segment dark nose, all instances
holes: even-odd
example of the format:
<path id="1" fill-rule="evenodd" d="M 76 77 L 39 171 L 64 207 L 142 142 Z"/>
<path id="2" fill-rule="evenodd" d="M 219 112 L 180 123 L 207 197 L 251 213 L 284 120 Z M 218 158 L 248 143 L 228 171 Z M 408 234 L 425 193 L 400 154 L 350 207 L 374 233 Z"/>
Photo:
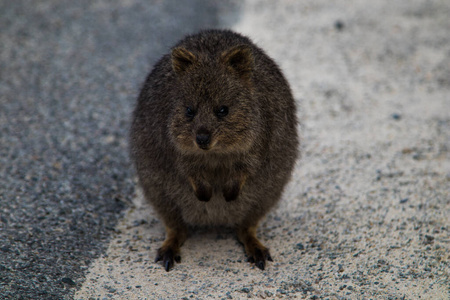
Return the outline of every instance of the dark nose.
<path id="1" fill-rule="evenodd" d="M 210 133 L 208 130 L 204 129 L 200 129 L 197 133 L 196 138 L 196 143 L 202 148 L 206 147 L 210 142 Z"/>

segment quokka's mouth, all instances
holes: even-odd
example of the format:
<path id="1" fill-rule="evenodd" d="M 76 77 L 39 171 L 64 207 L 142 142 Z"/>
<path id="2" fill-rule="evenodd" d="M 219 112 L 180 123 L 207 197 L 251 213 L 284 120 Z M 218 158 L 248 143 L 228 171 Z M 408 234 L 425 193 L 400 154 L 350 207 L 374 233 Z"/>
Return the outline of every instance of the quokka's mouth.
<path id="1" fill-rule="evenodd" d="M 217 143 L 217 140 L 214 140 L 209 143 L 205 144 L 200 144 L 195 141 L 194 140 L 195 147 L 199 150 L 204 153 L 204 152 L 211 151 L 215 152 L 215 151 L 219 149 L 216 147 Z"/>
<path id="2" fill-rule="evenodd" d="M 197 143 L 197 147 L 202 150 L 206 151 L 210 149 L 209 145 L 198 145 Z"/>

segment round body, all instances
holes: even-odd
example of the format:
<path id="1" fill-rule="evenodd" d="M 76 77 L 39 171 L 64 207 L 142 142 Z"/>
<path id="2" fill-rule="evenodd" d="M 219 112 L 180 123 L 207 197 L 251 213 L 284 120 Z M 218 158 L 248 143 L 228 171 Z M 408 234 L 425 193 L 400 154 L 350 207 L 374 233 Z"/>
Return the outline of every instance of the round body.
<path id="1" fill-rule="evenodd" d="M 224 30 L 209 30 L 185 38 L 172 48 L 171 52 L 161 58 L 147 78 L 141 92 L 134 112 L 130 136 L 130 151 L 145 196 L 152 204 L 167 225 L 173 226 L 188 225 L 213 225 L 242 226 L 246 224 L 255 224 L 280 198 L 284 187 L 289 179 L 297 156 L 298 141 L 295 103 L 288 84 L 278 67 L 267 55 L 247 38 L 233 32 Z"/>

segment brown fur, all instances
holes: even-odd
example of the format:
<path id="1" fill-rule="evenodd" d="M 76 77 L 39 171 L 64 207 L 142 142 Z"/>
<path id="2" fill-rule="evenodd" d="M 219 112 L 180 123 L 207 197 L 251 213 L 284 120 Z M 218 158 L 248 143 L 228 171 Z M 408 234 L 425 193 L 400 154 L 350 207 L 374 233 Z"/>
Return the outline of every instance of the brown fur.
<path id="1" fill-rule="evenodd" d="M 256 237 L 257 223 L 278 201 L 289 178 L 297 157 L 298 139 L 296 128 L 296 107 L 287 82 L 276 64 L 260 49 L 247 38 L 227 30 L 208 30 L 185 38 L 157 63 L 144 84 L 134 113 L 130 139 L 131 153 L 145 197 L 153 205 L 165 224 L 167 233 L 165 242 L 158 251 L 157 260 L 162 260 L 168 271 L 179 258 L 180 247 L 186 238 L 188 225 L 213 225 L 234 226 L 250 260 L 263 270 L 267 259 L 271 260 L 268 249 L 262 245 Z"/>

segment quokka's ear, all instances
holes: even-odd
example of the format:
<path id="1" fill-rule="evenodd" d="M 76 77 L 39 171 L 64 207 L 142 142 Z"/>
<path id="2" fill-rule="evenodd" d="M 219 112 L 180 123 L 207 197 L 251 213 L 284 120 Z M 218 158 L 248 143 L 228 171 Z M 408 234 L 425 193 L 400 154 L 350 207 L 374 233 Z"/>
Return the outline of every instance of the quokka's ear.
<path id="1" fill-rule="evenodd" d="M 221 62 L 226 66 L 232 71 L 238 74 L 241 78 L 245 80 L 249 80 L 251 76 L 254 66 L 254 59 L 252 51 L 250 47 L 246 45 L 238 45 L 222 53 L 221 58 Z"/>
<path id="2" fill-rule="evenodd" d="M 179 47 L 172 49 L 171 56 L 173 70 L 178 74 L 182 74 L 183 73 L 193 65 L 197 60 L 196 56 L 191 52 L 183 48 Z"/>

